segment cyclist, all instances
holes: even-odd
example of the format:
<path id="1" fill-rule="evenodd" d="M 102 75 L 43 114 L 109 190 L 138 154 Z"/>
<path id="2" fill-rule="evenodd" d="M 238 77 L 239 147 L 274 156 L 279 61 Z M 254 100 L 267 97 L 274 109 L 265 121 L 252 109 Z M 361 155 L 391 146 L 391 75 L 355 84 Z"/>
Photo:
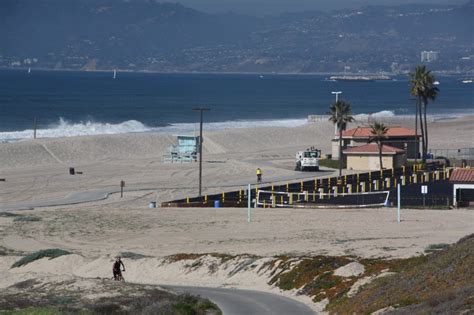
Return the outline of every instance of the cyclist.
<path id="1" fill-rule="evenodd" d="M 258 167 L 256 171 L 257 179 L 257 183 L 261 183 L 262 181 L 262 170 L 259 168 Z"/>
<path id="2" fill-rule="evenodd" d="M 121 272 L 124 271 L 125 271 L 125 267 L 121 259 L 121 257 L 116 257 L 116 259 L 113 265 L 113 274 L 114 280 L 119 281 L 123 281 L 123 277 Z M 121 265 L 123 269 L 124 270 L 121 270 Z"/>

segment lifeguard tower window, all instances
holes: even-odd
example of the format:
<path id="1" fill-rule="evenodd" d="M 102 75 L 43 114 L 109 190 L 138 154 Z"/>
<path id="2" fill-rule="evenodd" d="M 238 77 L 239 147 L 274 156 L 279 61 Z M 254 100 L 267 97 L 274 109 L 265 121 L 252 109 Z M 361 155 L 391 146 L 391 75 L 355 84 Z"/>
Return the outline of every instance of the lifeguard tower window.
<path id="1" fill-rule="evenodd" d="M 168 153 L 163 156 L 163 161 L 169 163 L 174 163 L 193 162 L 197 162 L 197 154 L 199 147 L 199 136 L 189 136 L 177 135 L 177 145 L 173 145 L 168 149 Z"/>

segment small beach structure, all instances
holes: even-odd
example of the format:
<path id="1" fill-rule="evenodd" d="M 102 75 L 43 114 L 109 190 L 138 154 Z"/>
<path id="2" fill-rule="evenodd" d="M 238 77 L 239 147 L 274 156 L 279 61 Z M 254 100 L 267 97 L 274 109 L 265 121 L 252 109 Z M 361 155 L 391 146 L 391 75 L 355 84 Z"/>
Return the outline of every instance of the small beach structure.
<path id="1" fill-rule="evenodd" d="M 385 145 L 404 150 L 408 159 L 413 159 L 419 156 L 419 142 L 421 135 L 416 135 L 415 130 L 403 127 L 393 126 L 388 129 L 386 134 L 386 138 L 383 142 Z M 343 141 L 342 142 L 343 150 L 363 145 L 369 143 L 370 138 L 373 136 L 371 132 L 371 127 L 363 127 L 359 126 L 359 127 L 344 131 L 342 134 Z M 339 159 L 339 135 L 335 135 L 335 137 L 332 141 L 332 155 L 333 159 Z"/>
<path id="2" fill-rule="evenodd" d="M 474 169 L 468 168 L 459 168 L 453 170 L 449 180 L 453 185 L 453 202 L 454 206 L 469 206 L 474 203 Z"/>
<path id="3" fill-rule="evenodd" d="M 199 136 L 177 135 L 177 145 L 173 145 L 168 149 L 168 153 L 163 156 L 163 162 L 170 163 L 176 163 L 197 162 L 197 155 L 199 143 Z"/>
<path id="4" fill-rule="evenodd" d="M 371 143 L 360 146 L 346 149 L 343 152 L 347 160 L 347 169 L 358 170 L 366 170 L 375 171 L 380 169 L 379 154 L 379 150 L 378 145 L 374 143 Z M 406 155 L 405 150 L 383 144 L 382 149 L 382 164 L 385 169 L 396 169 L 406 164 Z"/>

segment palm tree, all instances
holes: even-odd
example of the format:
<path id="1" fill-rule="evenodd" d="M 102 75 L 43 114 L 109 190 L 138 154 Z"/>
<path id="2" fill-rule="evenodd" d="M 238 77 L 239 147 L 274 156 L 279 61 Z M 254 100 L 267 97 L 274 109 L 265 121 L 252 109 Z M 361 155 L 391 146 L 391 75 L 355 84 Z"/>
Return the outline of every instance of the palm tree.
<path id="1" fill-rule="evenodd" d="M 418 134 L 418 117 L 419 119 L 422 141 L 422 156 L 423 164 L 426 160 L 426 156 L 428 148 L 428 135 L 426 114 L 427 110 L 427 106 L 430 100 L 434 101 L 436 99 L 439 89 L 434 85 L 435 79 L 431 71 L 427 70 L 426 65 L 420 65 L 415 68 L 415 72 L 410 73 L 410 81 L 411 87 L 410 91 L 412 95 L 417 97 L 415 124 L 415 133 Z"/>
<path id="2" fill-rule="evenodd" d="M 342 151 L 342 132 L 346 129 L 347 123 L 351 122 L 355 119 L 352 117 L 351 104 L 342 100 L 340 100 L 330 105 L 329 120 L 334 123 L 337 127 L 339 134 L 339 177 L 343 176 L 342 175 L 342 164 L 343 160 Z"/>
<path id="3" fill-rule="evenodd" d="M 374 122 L 374 123 L 370 125 L 371 129 L 371 133 L 372 135 L 369 140 L 369 142 L 373 142 L 377 143 L 379 152 L 379 161 L 380 168 L 381 172 L 383 169 L 382 154 L 383 142 L 386 138 L 386 132 L 387 134 L 389 128 L 382 123 L 376 122 Z"/>

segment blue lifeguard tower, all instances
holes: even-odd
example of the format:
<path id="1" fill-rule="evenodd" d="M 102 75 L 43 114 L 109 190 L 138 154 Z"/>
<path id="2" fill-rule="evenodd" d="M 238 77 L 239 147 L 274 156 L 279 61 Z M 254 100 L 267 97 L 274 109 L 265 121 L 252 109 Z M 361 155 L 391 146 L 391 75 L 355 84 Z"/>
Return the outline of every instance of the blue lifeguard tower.
<path id="1" fill-rule="evenodd" d="M 171 163 L 175 163 L 196 162 L 197 160 L 197 153 L 199 149 L 199 136 L 177 135 L 177 145 L 172 145 L 169 149 L 167 154 L 163 155 L 163 162 Z"/>

